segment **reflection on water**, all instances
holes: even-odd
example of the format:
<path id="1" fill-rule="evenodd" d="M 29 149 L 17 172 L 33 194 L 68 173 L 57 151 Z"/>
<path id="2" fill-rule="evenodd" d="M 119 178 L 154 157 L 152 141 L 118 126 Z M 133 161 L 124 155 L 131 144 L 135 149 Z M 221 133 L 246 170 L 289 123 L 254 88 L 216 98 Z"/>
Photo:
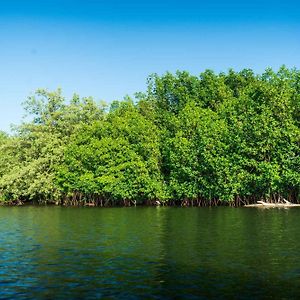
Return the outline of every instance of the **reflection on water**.
<path id="1" fill-rule="evenodd" d="M 130 299 L 219 298 L 251 299 L 256 298 L 298 298 L 300 294 L 300 260 L 298 251 L 300 247 L 299 228 L 300 209 L 279 210 L 275 209 L 266 210 L 222 207 L 216 208 L 75 208 L 50 207 L 0 207 L 0 299 L 27 299 L 92 298 Z"/>

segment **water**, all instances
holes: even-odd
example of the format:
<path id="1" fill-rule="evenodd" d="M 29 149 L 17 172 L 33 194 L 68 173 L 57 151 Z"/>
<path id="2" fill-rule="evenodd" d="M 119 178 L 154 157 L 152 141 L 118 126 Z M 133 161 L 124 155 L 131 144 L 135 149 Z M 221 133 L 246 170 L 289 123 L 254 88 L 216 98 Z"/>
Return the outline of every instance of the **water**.
<path id="1" fill-rule="evenodd" d="M 97 298 L 114 299 L 213 299 L 296 299 L 300 297 L 300 208 L 293 208 L 288 210 L 220 207 L 214 208 L 109 208 L 14 207 L 0 207 L 0 299 L 93 299 Z"/>

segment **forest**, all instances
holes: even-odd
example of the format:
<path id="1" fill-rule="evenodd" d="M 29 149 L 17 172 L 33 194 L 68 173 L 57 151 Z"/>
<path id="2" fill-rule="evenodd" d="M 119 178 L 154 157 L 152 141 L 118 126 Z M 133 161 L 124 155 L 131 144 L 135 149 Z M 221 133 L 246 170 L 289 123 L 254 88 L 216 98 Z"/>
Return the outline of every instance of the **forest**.
<path id="1" fill-rule="evenodd" d="M 126 97 L 121 101 L 114 101 L 109 104 L 96 102 L 92 97 L 82 98 L 75 94 L 71 99 L 65 99 L 61 90 L 51 91 L 39 89 L 23 103 L 26 116 L 21 124 L 14 127 L 11 133 L 0 132 L 0 203 L 10 205 L 30 203 L 63 205 L 112 206 L 154 205 L 158 203 L 165 205 L 191 206 L 224 205 L 238 206 L 262 200 L 276 202 L 285 199 L 294 203 L 300 203 L 300 70 L 289 69 L 283 66 L 277 72 L 269 68 L 259 75 L 248 69 L 218 73 L 207 69 L 197 77 L 184 71 L 149 76 L 146 91 L 137 93 L 134 98 Z"/>

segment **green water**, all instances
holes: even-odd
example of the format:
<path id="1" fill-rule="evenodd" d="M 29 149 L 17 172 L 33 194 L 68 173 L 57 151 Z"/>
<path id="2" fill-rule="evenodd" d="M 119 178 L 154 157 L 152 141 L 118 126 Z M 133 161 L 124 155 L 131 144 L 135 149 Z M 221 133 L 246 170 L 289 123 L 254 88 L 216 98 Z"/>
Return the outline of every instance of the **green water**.
<path id="1" fill-rule="evenodd" d="M 214 208 L 111 208 L 14 207 L 0 207 L 0 299 L 93 299 L 97 298 L 114 299 L 223 299 L 296 299 L 300 297 L 300 209 L 296 208 L 285 210 L 274 209 L 238 208 L 220 207 Z"/>

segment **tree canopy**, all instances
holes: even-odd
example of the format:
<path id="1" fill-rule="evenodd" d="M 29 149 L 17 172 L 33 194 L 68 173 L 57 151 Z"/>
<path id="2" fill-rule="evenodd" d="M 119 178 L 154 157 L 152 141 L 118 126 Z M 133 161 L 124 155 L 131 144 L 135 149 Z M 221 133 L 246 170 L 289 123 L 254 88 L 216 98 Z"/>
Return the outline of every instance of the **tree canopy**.
<path id="1" fill-rule="evenodd" d="M 167 73 L 161 76 L 154 74 L 149 77 L 147 92 L 136 94 L 136 99 L 126 98 L 122 101 L 113 101 L 110 106 L 104 103 L 97 103 L 93 98 L 81 98 L 76 94 L 68 102 L 63 96 L 61 90 L 51 92 L 41 89 L 23 103 L 29 120 L 24 122 L 10 135 L 0 131 L 0 198 L 3 203 L 28 202 L 86 205 L 127 205 L 159 202 L 169 204 L 174 203 L 184 205 L 227 204 L 238 205 L 263 199 L 275 202 L 283 198 L 299 203 L 300 187 L 300 71 L 283 67 L 276 72 L 269 68 L 261 75 L 247 69 L 237 72 L 230 70 L 226 73 L 217 74 L 209 69 L 197 76 L 193 76 L 186 72 Z"/>

